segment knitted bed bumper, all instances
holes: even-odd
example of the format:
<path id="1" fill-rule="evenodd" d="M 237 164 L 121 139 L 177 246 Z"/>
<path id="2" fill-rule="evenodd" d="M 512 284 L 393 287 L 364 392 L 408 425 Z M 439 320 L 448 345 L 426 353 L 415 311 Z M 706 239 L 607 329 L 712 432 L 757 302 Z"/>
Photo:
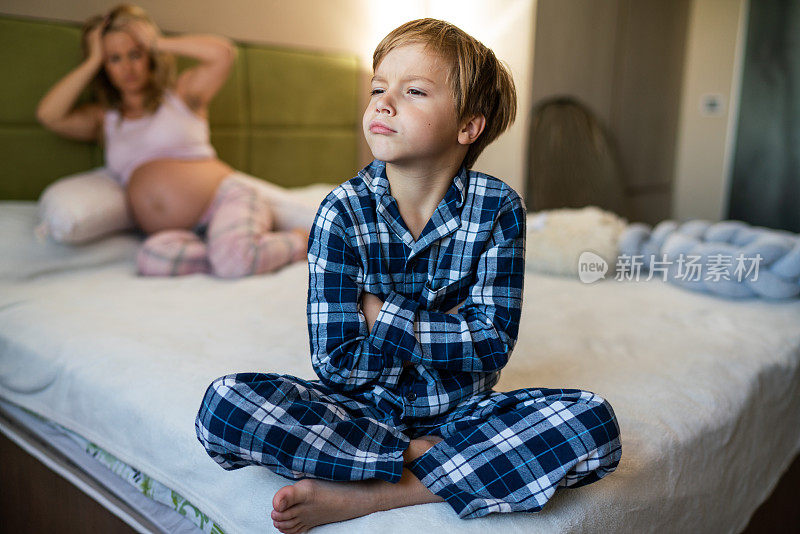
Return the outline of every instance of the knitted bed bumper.
<path id="1" fill-rule="evenodd" d="M 650 277 L 660 276 L 669 281 L 691 289 L 734 298 L 761 297 L 775 299 L 795 298 L 800 294 L 800 235 L 787 232 L 752 226 L 740 221 L 725 221 L 714 223 L 701 220 L 693 220 L 680 224 L 669 219 L 653 227 L 640 223 L 631 224 L 621 234 L 618 241 L 617 276 L 634 276 L 639 270 L 649 272 Z"/>

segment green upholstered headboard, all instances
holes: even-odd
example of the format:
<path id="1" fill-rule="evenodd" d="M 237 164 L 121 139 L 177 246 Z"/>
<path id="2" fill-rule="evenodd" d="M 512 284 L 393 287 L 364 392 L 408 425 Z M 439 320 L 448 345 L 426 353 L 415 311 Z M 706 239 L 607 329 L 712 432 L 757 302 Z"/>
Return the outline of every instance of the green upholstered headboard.
<path id="1" fill-rule="evenodd" d="M 353 177 L 358 166 L 358 64 L 355 56 L 300 51 L 237 43 L 238 57 L 229 79 L 210 105 L 211 140 L 220 158 L 236 169 L 284 186 L 296 186 L 319 182 L 339 183 Z M 102 150 L 96 145 L 65 140 L 43 129 L 35 120 L 36 106 L 49 87 L 81 61 L 79 25 L 47 22 L 0 16 L 0 65 L 5 76 L 0 88 L 0 199 L 35 200 L 44 188 L 58 177 L 103 165 Z M 190 62 L 179 59 L 179 70 Z"/>

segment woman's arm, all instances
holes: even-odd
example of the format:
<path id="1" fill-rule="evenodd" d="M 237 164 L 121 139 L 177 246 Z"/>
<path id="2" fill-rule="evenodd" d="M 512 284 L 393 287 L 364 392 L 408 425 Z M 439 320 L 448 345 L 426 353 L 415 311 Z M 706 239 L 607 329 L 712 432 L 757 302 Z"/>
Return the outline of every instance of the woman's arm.
<path id="1" fill-rule="evenodd" d="M 88 36 L 90 53 L 88 57 L 76 68 L 61 79 L 47 92 L 38 105 L 36 112 L 36 118 L 46 128 L 56 133 L 72 139 L 87 141 L 94 141 L 98 140 L 103 118 L 102 110 L 98 104 L 88 104 L 76 109 L 72 109 L 81 93 L 98 72 L 102 65 L 103 57 L 100 33 L 102 27 L 98 25 Z"/>
<path id="2" fill-rule="evenodd" d="M 129 26 L 129 30 L 147 49 L 154 49 L 172 54 L 194 58 L 200 61 L 200 64 L 181 73 L 176 84 L 176 93 L 195 111 L 205 110 L 208 104 L 226 81 L 236 56 L 236 49 L 229 39 L 213 35 L 188 35 L 168 37 L 157 34 L 152 26 L 139 22 L 132 22 Z"/>

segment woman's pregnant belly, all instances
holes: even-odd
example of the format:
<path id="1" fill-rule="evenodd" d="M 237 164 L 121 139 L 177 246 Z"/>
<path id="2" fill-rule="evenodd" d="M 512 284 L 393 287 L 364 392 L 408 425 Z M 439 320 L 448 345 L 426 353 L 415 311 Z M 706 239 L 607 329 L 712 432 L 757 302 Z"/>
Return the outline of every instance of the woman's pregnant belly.
<path id="1" fill-rule="evenodd" d="M 214 158 L 198 160 L 161 159 L 150 161 L 138 167 L 131 175 L 127 188 L 127 197 L 135 219 L 140 228 L 148 234 L 167 229 L 191 229 L 198 221 L 211 202 L 219 185 L 233 171 L 226 163 Z"/>

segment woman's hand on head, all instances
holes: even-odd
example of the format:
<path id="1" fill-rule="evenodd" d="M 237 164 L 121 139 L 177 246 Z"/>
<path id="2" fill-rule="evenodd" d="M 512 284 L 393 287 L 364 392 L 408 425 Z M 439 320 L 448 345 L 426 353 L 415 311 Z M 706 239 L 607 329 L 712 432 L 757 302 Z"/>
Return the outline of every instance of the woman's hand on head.
<path id="1" fill-rule="evenodd" d="M 105 24 L 102 21 L 89 31 L 86 37 L 87 41 L 89 58 L 102 61 L 103 59 L 104 53 L 102 41 L 102 32 Z"/>
<path id="2" fill-rule="evenodd" d="M 141 20 L 131 20 L 125 24 L 124 29 L 127 32 L 147 50 L 153 50 L 157 48 L 157 43 L 160 35 L 156 28 L 153 25 Z"/>

